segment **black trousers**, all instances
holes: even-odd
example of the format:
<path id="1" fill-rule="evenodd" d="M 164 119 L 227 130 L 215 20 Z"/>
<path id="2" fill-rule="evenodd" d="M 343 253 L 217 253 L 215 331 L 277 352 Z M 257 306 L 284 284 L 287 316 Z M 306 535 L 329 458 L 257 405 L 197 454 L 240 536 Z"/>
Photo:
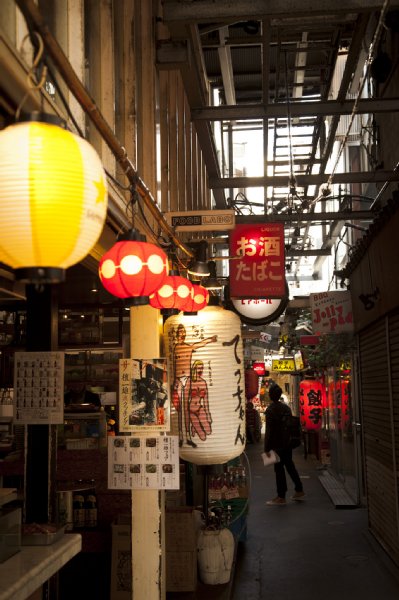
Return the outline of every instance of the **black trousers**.
<path id="1" fill-rule="evenodd" d="M 280 498 L 285 498 L 287 490 L 287 483 L 285 470 L 286 470 L 293 482 L 295 487 L 295 491 L 298 492 L 303 491 L 302 483 L 292 458 L 292 449 L 277 449 L 276 452 L 281 460 L 277 463 L 275 463 L 274 468 L 276 477 L 277 493 Z"/>

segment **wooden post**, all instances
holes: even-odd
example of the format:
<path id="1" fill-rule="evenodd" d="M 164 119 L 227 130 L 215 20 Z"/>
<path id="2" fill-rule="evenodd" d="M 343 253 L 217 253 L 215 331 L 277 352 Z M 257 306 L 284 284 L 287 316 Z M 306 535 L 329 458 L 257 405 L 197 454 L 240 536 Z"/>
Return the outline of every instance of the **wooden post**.
<path id="1" fill-rule="evenodd" d="M 164 492 L 155 490 L 132 490 L 132 597 L 136 600 L 163 600 L 166 596 L 165 575 Z M 131 358 L 156 358 L 160 356 L 160 332 L 161 322 L 159 312 L 150 306 L 131 307 L 130 313 Z"/>

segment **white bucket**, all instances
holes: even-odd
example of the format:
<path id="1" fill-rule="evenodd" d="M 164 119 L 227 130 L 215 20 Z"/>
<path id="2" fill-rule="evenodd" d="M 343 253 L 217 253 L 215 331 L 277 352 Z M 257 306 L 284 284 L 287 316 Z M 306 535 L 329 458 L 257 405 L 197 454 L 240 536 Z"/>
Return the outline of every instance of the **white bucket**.
<path id="1" fill-rule="evenodd" d="M 198 554 L 198 561 L 200 578 L 203 583 L 213 585 L 228 583 L 230 579 L 233 561 L 235 544 L 233 535 L 230 530 L 225 528 L 220 530 L 205 529 L 200 532 L 197 546 Z"/>

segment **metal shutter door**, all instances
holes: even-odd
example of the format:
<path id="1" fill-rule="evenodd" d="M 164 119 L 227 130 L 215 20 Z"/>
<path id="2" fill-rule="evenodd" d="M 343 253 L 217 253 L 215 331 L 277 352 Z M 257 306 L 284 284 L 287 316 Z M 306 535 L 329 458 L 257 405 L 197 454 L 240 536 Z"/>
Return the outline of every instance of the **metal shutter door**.
<path id="1" fill-rule="evenodd" d="M 398 489 L 394 439 L 393 403 L 391 396 L 391 369 L 397 369 L 397 394 L 399 390 L 399 332 L 399 317 L 391 317 L 390 323 L 386 318 L 374 324 L 359 334 L 359 350 L 361 405 L 363 421 L 363 435 L 365 470 L 370 530 L 384 547 L 395 562 L 399 566 L 399 542 Z M 389 347 L 389 336 L 392 341 L 392 348 Z"/>

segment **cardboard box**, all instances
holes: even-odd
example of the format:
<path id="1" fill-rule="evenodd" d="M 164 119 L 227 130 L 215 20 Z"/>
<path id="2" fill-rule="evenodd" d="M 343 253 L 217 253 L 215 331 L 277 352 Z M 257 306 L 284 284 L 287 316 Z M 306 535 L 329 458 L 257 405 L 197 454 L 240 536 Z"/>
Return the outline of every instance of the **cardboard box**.
<path id="1" fill-rule="evenodd" d="M 196 590 L 197 584 L 197 550 L 193 551 L 166 551 L 166 592 L 191 592 Z"/>
<path id="2" fill-rule="evenodd" d="M 0 563 L 4 562 L 21 550 L 21 508 L 13 508 L 5 507 L 0 509 Z"/>
<path id="3" fill-rule="evenodd" d="M 178 508 L 166 508 L 165 526 L 166 548 L 166 591 L 171 592 L 186 592 L 195 591 L 197 586 L 197 527 L 194 509 L 188 507 L 182 507 Z"/>
<path id="4" fill-rule="evenodd" d="M 195 514 L 193 509 L 189 507 L 182 507 L 178 508 L 166 508 L 165 526 L 166 546 L 166 553 L 179 551 L 192 552 L 197 550 L 197 538 Z"/>
<path id="5" fill-rule="evenodd" d="M 117 520 L 112 526 L 112 546 L 111 569 L 111 591 L 110 600 L 131 600 L 132 596 L 132 572 L 131 565 L 132 561 L 131 552 L 131 520 L 129 515 L 120 515 Z"/>

